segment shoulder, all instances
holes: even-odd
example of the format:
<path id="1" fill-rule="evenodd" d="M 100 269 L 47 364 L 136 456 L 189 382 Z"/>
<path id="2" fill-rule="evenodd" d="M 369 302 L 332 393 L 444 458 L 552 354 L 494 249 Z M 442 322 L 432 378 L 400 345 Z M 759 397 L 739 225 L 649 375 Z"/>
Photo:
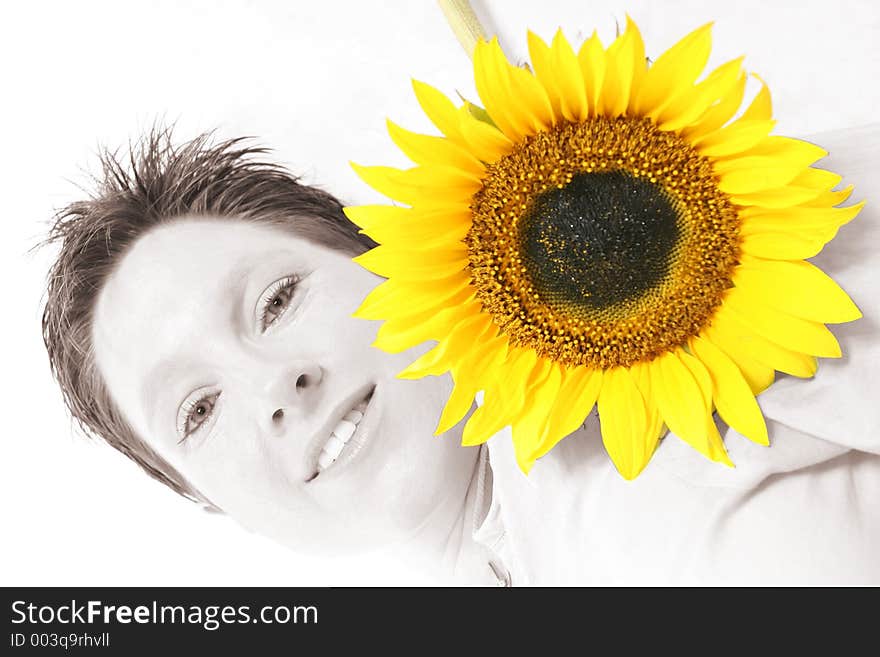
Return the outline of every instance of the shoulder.
<path id="1" fill-rule="evenodd" d="M 735 470 L 708 461 L 670 433 L 662 442 L 653 461 L 635 481 L 624 481 L 603 450 L 595 417 L 582 430 L 570 436 L 538 462 L 527 477 L 517 469 L 509 432 L 502 432 L 489 441 L 490 458 L 494 474 L 493 493 L 500 506 L 509 563 L 514 583 L 614 585 L 744 583 L 863 582 L 880 580 L 879 564 L 869 554 L 880 547 L 880 518 L 852 500 L 877 498 L 880 493 L 880 457 L 823 443 L 791 433 L 779 441 L 776 460 L 768 459 L 772 448 L 759 455 L 748 452 L 751 443 L 739 436 L 726 435 L 730 446 L 742 444 L 745 451 L 732 447 L 732 457 L 741 461 Z M 846 558 L 836 566 L 823 560 L 836 553 Z M 854 540 L 851 527 L 861 527 L 861 539 Z"/>

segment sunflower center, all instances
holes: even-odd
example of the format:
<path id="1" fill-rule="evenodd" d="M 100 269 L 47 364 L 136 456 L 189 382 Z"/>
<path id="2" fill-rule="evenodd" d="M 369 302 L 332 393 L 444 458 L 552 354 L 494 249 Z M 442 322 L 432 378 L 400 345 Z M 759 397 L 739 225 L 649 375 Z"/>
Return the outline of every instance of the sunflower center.
<path id="1" fill-rule="evenodd" d="M 534 348 L 538 354 L 569 366 L 584 365 L 601 369 L 649 360 L 683 344 L 708 323 L 721 301 L 739 257 L 738 214 L 726 195 L 718 190 L 710 162 L 677 134 L 660 131 L 649 119 L 595 118 L 582 123 L 566 123 L 522 140 L 510 153 L 488 167 L 481 189 L 472 197 L 472 225 L 467 237 L 470 275 L 480 301 L 513 345 Z"/>
<path id="2" fill-rule="evenodd" d="M 577 173 L 562 189 L 554 188 L 540 194 L 521 218 L 519 239 L 524 265 L 536 291 L 554 309 L 587 317 L 594 311 L 609 309 L 642 296 L 665 278 L 680 235 L 677 213 L 670 198 L 660 186 L 621 170 L 609 172 Z"/>

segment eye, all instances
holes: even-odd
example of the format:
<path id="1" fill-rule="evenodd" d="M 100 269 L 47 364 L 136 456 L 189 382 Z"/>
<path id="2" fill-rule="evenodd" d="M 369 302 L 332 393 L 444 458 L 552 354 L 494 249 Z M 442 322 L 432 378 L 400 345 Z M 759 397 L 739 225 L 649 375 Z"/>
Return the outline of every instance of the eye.
<path id="1" fill-rule="evenodd" d="M 293 276 L 289 276 L 275 282 L 262 294 L 258 308 L 258 327 L 262 333 L 274 323 L 291 307 L 291 303 L 295 295 L 298 279 Z"/>
<path id="2" fill-rule="evenodd" d="M 178 414 L 177 428 L 180 439 L 178 442 L 182 442 L 201 428 L 213 414 L 215 406 L 220 395 L 220 391 L 215 393 L 201 396 L 195 395 L 185 401 L 182 405 Z"/>

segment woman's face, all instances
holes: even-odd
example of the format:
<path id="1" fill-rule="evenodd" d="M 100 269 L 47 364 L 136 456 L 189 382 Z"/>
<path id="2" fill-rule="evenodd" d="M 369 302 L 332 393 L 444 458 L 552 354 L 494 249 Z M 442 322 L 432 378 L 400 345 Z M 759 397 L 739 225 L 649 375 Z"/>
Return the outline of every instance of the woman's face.
<path id="1" fill-rule="evenodd" d="M 154 229 L 137 241 L 108 278 L 96 304 L 93 333 L 96 360 L 112 396 L 135 431 L 211 501 L 248 528 L 307 551 L 353 551 L 411 536 L 442 508 L 463 499 L 476 454 L 450 436 L 435 438 L 431 436 L 450 385 L 446 377 L 407 382 L 394 375 L 426 349 L 391 356 L 370 346 L 379 324 L 350 317 L 366 294 L 381 280 L 338 252 L 311 243 L 275 227 L 233 220 L 183 219 Z"/>

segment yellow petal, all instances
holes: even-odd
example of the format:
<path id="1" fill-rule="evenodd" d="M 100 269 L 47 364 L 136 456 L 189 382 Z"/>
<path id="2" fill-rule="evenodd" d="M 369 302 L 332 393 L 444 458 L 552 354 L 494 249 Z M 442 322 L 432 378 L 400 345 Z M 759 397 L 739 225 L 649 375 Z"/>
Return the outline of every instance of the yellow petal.
<path id="1" fill-rule="evenodd" d="M 578 122 L 586 120 L 589 116 L 588 106 L 584 81 L 576 54 L 560 29 L 556 34 L 552 42 L 552 57 L 556 86 L 559 91 L 562 114 L 569 121 Z"/>
<path id="2" fill-rule="evenodd" d="M 362 166 L 352 162 L 351 161 L 350 165 L 358 176 L 363 181 L 371 187 L 388 197 L 411 205 L 412 198 L 408 201 L 397 196 L 400 192 L 397 181 L 402 170 L 391 167 L 381 166 Z M 413 190 L 405 190 L 404 195 L 411 197 Z"/>
<path id="3" fill-rule="evenodd" d="M 450 299 L 463 296 L 470 284 L 470 277 L 462 271 L 448 278 L 412 282 L 395 278 L 384 281 L 370 292 L 352 316 L 362 319 L 375 320 L 383 319 L 399 314 L 400 308 L 407 308 L 407 314 L 414 314 L 446 307 Z"/>
<path id="4" fill-rule="evenodd" d="M 531 456 L 539 458 L 548 452 L 561 440 L 573 432 L 582 424 L 596 402 L 602 383 L 602 371 L 580 367 L 564 370 L 559 392 L 536 452 Z"/>
<path id="5" fill-rule="evenodd" d="M 494 433 L 483 428 L 497 416 L 493 407 L 489 407 L 489 393 L 487 392 L 485 398 L 484 404 L 476 409 L 471 415 L 466 423 L 462 434 L 461 445 L 466 447 L 479 445 L 484 443 L 492 437 Z"/>
<path id="6" fill-rule="evenodd" d="M 802 205 L 810 207 L 823 207 L 836 204 L 846 199 L 851 191 L 851 187 L 840 192 L 827 192 L 841 181 L 841 176 L 828 171 L 810 167 L 805 169 L 787 185 L 781 188 L 764 190 L 750 194 L 731 195 L 731 201 L 741 206 L 761 206 L 767 208 L 783 208 L 795 205 Z"/>
<path id="7" fill-rule="evenodd" d="M 351 316 L 363 319 L 385 319 L 385 312 L 393 312 L 398 306 L 404 297 L 400 289 L 400 281 L 394 280 L 386 280 L 371 290 Z"/>
<path id="8" fill-rule="evenodd" d="M 552 108 L 555 120 L 564 119 L 561 102 L 561 94 L 556 82 L 556 74 L 552 51 L 540 37 L 529 30 L 527 36 L 530 59 L 536 78 L 544 89 Z"/>
<path id="9" fill-rule="evenodd" d="M 673 102 L 680 93 L 690 88 L 705 68 L 711 49 L 711 31 L 712 23 L 707 23 L 686 36 L 659 57 L 647 71 L 642 82 L 633 108 L 636 115 L 656 117 L 665 106 Z"/>
<path id="10" fill-rule="evenodd" d="M 704 112 L 694 124 L 683 128 L 681 132 L 689 140 L 694 141 L 719 129 L 734 116 L 742 101 L 746 86 L 747 76 L 743 72 L 732 87 L 719 101 Z"/>
<path id="11" fill-rule="evenodd" d="M 360 231 L 380 244 L 421 251 L 438 249 L 455 248 L 466 236 L 471 226 L 472 218 L 469 208 L 463 207 L 457 210 L 442 210 L 431 212 L 419 212 L 406 207 L 410 215 L 401 220 L 393 221 L 375 222 L 371 227 Z"/>
<path id="12" fill-rule="evenodd" d="M 523 122 L 517 107 L 516 100 L 513 96 L 507 62 L 498 44 L 497 38 L 493 38 L 490 42 L 478 41 L 474 53 L 474 75 L 477 91 L 488 113 L 494 122 L 506 136 L 515 141 L 528 134 L 530 127 L 529 122 Z"/>
<path id="13" fill-rule="evenodd" d="M 498 128 L 476 119 L 463 107 L 459 113 L 459 125 L 460 131 L 471 152 L 479 159 L 488 164 L 493 163 L 508 153 L 513 148 L 513 144 Z"/>
<path id="14" fill-rule="evenodd" d="M 461 444 L 465 446 L 473 446 L 481 444 L 487 441 L 503 427 L 510 424 L 511 418 L 518 410 L 512 403 L 512 399 L 501 390 L 501 389 L 486 389 L 483 405 L 479 406 L 469 418 L 463 430 Z"/>
<path id="15" fill-rule="evenodd" d="M 438 376 L 449 370 L 451 364 L 444 358 L 446 354 L 439 346 L 428 351 L 397 374 L 396 378 L 413 380 L 422 378 L 428 376 Z"/>
<path id="16" fill-rule="evenodd" d="M 734 284 L 759 302 L 798 317 L 825 323 L 836 323 L 852 321 L 863 316 L 858 308 L 844 291 L 834 281 L 818 268 L 805 261 L 770 261 L 744 255 L 741 259 L 741 265 L 734 270 L 733 277 Z"/>
<path id="17" fill-rule="evenodd" d="M 792 181 L 791 185 L 812 189 L 823 192 L 831 189 L 838 185 L 842 180 L 842 176 L 833 172 L 813 167 L 809 167 L 799 174 L 797 178 Z"/>
<path id="18" fill-rule="evenodd" d="M 735 364 L 746 381 L 753 394 L 757 395 L 765 390 L 774 382 L 775 374 L 774 368 L 758 361 L 754 357 L 741 342 L 738 337 L 730 333 L 719 333 L 711 326 L 704 329 L 701 335 L 725 353 Z"/>
<path id="19" fill-rule="evenodd" d="M 817 367 L 817 362 L 814 356 L 788 349 L 761 336 L 728 309 L 723 307 L 718 310 L 713 318 L 712 326 L 717 334 L 728 336 L 724 339 L 736 343 L 756 360 L 781 371 L 800 378 L 810 378 L 815 374 Z"/>
<path id="20" fill-rule="evenodd" d="M 644 43 L 639 29 L 627 12 L 626 17 L 627 23 L 624 34 L 624 42 L 623 49 L 629 49 L 631 55 L 620 61 L 632 61 L 631 73 L 623 73 L 626 77 L 630 78 L 629 99 L 627 107 L 627 113 L 634 108 L 634 104 L 648 70 L 648 61 L 646 56 Z"/>
<path id="21" fill-rule="evenodd" d="M 493 333 L 498 333 L 486 316 L 478 316 L 478 320 L 463 327 L 457 331 L 456 340 L 463 342 L 470 339 L 471 344 L 447 345 L 448 352 L 451 358 L 458 359 L 452 365 L 451 371 L 454 387 L 445 405 L 435 431 L 435 436 L 444 433 L 457 424 L 473 406 L 476 393 L 481 389 L 484 373 L 501 355 L 498 349 L 485 338 L 494 337 Z M 472 347 L 470 354 L 464 354 L 467 347 Z"/>
<path id="22" fill-rule="evenodd" d="M 606 66 L 605 52 L 595 30 L 590 39 L 583 43 L 578 54 L 578 58 L 586 96 L 587 108 L 590 116 L 597 116 L 603 111 L 601 96 L 603 88 Z"/>
<path id="23" fill-rule="evenodd" d="M 460 378 L 453 377 L 454 384 L 453 389 L 444 407 L 434 433 L 435 436 L 440 436 L 460 422 L 473 405 L 477 390 L 471 378 L 465 374 Z"/>
<path id="24" fill-rule="evenodd" d="M 450 139 L 420 134 L 406 130 L 396 124 L 389 119 L 386 122 L 390 137 L 400 150 L 416 164 L 439 165 L 447 167 L 458 168 L 478 178 L 484 174 L 484 166 L 464 148 Z"/>
<path id="25" fill-rule="evenodd" d="M 689 345 L 694 354 L 703 363 L 712 378 L 712 395 L 719 414 L 726 423 L 744 436 L 759 444 L 768 445 L 769 441 L 765 420 L 752 391 L 736 364 L 718 348 L 708 340 L 698 337 L 692 337 Z"/>
<path id="26" fill-rule="evenodd" d="M 648 71 L 648 59 L 645 55 L 645 43 L 638 27 L 628 13 L 626 19 L 626 29 L 623 34 L 618 70 L 623 77 L 623 85 L 629 80 L 629 92 L 625 112 L 631 115 L 635 108 L 635 101 L 643 82 Z"/>
<path id="27" fill-rule="evenodd" d="M 512 424 L 512 435 L 518 464 L 523 472 L 528 473 L 535 460 L 533 455 L 539 447 L 544 428 L 548 420 L 561 383 L 561 367 L 556 363 L 549 361 L 544 361 L 548 363 L 546 375 L 541 378 L 540 382 L 532 387 L 528 400 L 522 414 L 518 420 Z"/>
<path id="28" fill-rule="evenodd" d="M 420 166 L 404 170 L 383 166 L 362 166 L 352 163 L 352 167 L 361 179 L 376 190 L 388 197 L 409 205 L 415 205 L 420 201 L 429 200 L 441 196 L 443 204 L 469 204 L 470 198 L 481 186 L 481 180 L 461 170 L 447 167 L 433 166 Z M 442 191 L 442 195 L 436 192 Z"/>
<path id="29" fill-rule="evenodd" d="M 769 133 L 775 125 L 775 121 L 746 121 L 738 120 L 728 126 L 710 133 L 694 141 L 699 153 L 708 157 L 717 157 L 726 156 L 748 150 L 767 137 Z"/>
<path id="30" fill-rule="evenodd" d="M 517 397 L 516 407 L 521 409 L 525 401 L 525 395 L 528 389 L 528 383 L 532 381 L 535 369 L 539 359 L 534 351 L 530 348 L 512 347 L 508 358 L 501 366 L 501 381 L 514 382 L 513 389 L 511 395 Z M 520 386 L 519 382 L 527 382 Z"/>
<path id="31" fill-rule="evenodd" d="M 412 215 L 412 208 L 388 205 L 361 205 L 359 206 L 347 206 L 342 209 L 347 218 L 356 225 L 365 230 L 377 225 L 407 221 Z"/>
<path id="32" fill-rule="evenodd" d="M 474 350 L 479 351 L 484 343 L 483 336 L 490 332 L 491 321 L 486 315 L 472 315 L 464 319 L 450 329 L 448 335 L 442 337 L 438 345 L 419 358 L 397 374 L 397 378 L 404 379 L 417 379 L 426 376 L 436 376 L 445 372 L 461 360 L 467 359 L 469 354 Z"/>
<path id="33" fill-rule="evenodd" d="M 658 440 L 665 433 L 666 429 L 651 388 L 651 379 L 649 371 L 650 363 L 644 362 L 638 362 L 631 366 L 630 371 L 632 377 L 640 391 L 643 398 L 648 419 L 648 436 Z"/>
<path id="34" fill-rule="evenodd" d="M 811 238 L 790 233 L 774 232 L 760 232 L 742 236 L 740 246 L 744 253 L 754 256 L 768 259 L 791 260 L 799 260 L 813 257 L 821 251 L 825 243 L 830 240 L 831 236 L 826 239 L 820 238 Z"/>
<path id="35" fill-rule="evenodd" d="M 462 243 L 456 247 L 434 251 L 429 260 L 417 251 L 405 250 L 382 245 L 352 259 L 366 269 L 386 278 L 398 277 L 403 280 L 415 281 L 449 277 L 467 268 L 469 261 L 466 247 Z"/>
<path id="36" fill-rule="evenodd" d="M 760 335 L 788 349 L 817 356 L 836 358 L 841 356 L 840 347 L 835 337 L 824 324 L 804 319 L 790 315 L 753 301 L 747 293 L 742 293 L 738 288 L 734 288 L 726 295 L 724 306 L 741 321 Z"/>
<path id="37" fill-rule="evenodd" d="M 436 165 L 422 165 L 402 170 L 397 175 L 399 184 L 421 190 L 428 190 L 432 195 L 439 189 L 446 195 L 469 202 L 471 196 L 482 186 L 482 174 L 476 174 L 459 168 Z"/>
<path id="38" fill-rule="evenodd" d="M 772 103 L 769 88 L 761 77 L 754 73 L 751 75 L 761 82 L 763 86 L 739 120 L 748 121 L 754 120 L 761 121 L 766 121 L 771 119 L 772 115 Z"/>
<path id="39" fill-rule="evenodd" d="M 804 166 L 798 163 L 788 163 L 768 157 L 744 157 L 737 160 L 732 160 L 724 162 L 715 162 L 714 168 L 719 179 L 718 188 L 728 194 L 746 194 L 782 186 L 793 180 L 800 172 L 804 170 Z"/>
<path id="40" fill-rule="evenodd" d="M 659 410 L 670 429 L 675 435 L 711 460 L 730 464 L 723 443 L 718 435 L 711 417 L 711 379 L 703 364 L 682 349 L 669 352 L 653 360 L 648 368 L 651 379 L 651 387 Z"/>
<path id="41" fill-rule="evenodd" d="M 508 383 L 502 388 L 486 389 L 484 399 L 484 404 L 474 412 L 463 430 L 462 445 L 475 445 L 484 442 L 501 429 L 512 422 L 521 411 L 525 403 L 525 393 L 536 363 L 536 358 L 532 349 L 514 349 L 509 350 L 506 361 L 496 368 L 496 380 Z"/>
<path id="42" fill-rule="evenodd" d="M 777 135 L 770 135 L 745 151 L 720 158 L 723 162 L 727 159 L 736 159 L 754 156 L 775 158 L 782 162 L 793 164 L 796 163 L 805 168 L 828 155 L 827 151 L 816 145 L 805 141 Z"/>
<path id="43" fill-rule="evenodd" d="M 705 431 L 702 435 L 697 435 L 691 438 L 683 437 L 685 441 L 709 459 L 733 467 L 723 442 L 712 417 L 712 384 L 711 377 L 703 364 L 697 359 L 680 348 L 676 353 L 681 361 L 690 372 L 699 387 L 706 412 L 704 418 Z"/>
<path id="44" fill-rule="evenodd" d="M 450 139 L 461 142 L 462 138 L 458 128 L 458 118 L 457 111 L 454 105 L 446 96 L 436 89 L 425 83 L 413 80 L 412 84 L 417 99 L 423 111 L 439 130 Z"/>
<path id="45" fill-rule="evenodd" d="M 743 237 L 768 233 L 777 234 L 782 233 L 786 235 L 814 241 L 819 241 L 823 244 L 833 238 L 839 228 L 855 218 L 865 205 L 865 201 L 843 208 L 825 207 L 818 208 L 810 207 L 796 207 L 776 209 L 750 208 L 743 209 L 739 213 L 741 220 L 740 232 Z"/>
<path id="46" fill-rule="evenodd" d="M 730 200 L 735 204 L 745 206 L 759 206 L 767 208 L 784 208 L 808 202 L 816 197 L 819 192 L 813 189 L 795 186 L 790 184 L 784 187 L 762 190 L 752 193 L 731 195 Z"/>
<path id="47" fill-rule="evenodd" d="M 417 328 L 426 321 L 448 312 L 447 316 L 452 317 L 456 308 L 467 305 L 472 306 L 466 314 L 476 314 L 470 310 L 479 310 L 480 305 L 470 303 L 475 297 L 474 288 L 468 285 L 458 287 L 451 295 L 443 295 L 447 297 L 440 306 L 429 303 L 411 305 L 408 303 L 398 304 L 384 324 L 380 328 L 380 333 L 387 328 L 388 331 L 401 328 L 408 330 Z M 459 317 L 447 327 L 447 331 L 461 318 Z M 419 285 L 426 282 L 420 281 L 414 284 Z M 439 337 L 431 339 L 438 339 L 447 333 L 442 333 Z M 414 283 L 406 281 L 398 281 L 412 284 Z M 398 300 L 395 295 L 393 301 Z"/>
<path id="48" fill-rule="evenodd" d="M 555 116 L 546 91 L 533 74 L 517 66 L 506 64 L 509 72 L 513 107 L 520 113 L 520 121 L 529 128 L 527 134 L 531 134 L 551 128 L 555 123 Z"/>
<path id="49" fill-rule="evenodd" d="M 604 372 L 602 387 L 598 397 L 598 405 L 603 443 L 616 468 L 625 479 L 632 480 L 644 469 L 653 453 L 657 442 L 657 436 L 650 435 L 647 414 L 642 396 L 628 369 L 621 367 L 614 367 Z"/>
<path id="50" fill-rule="evenodd" d="M 626 113 L 634 88 L 637 88 L 646 69 L 646 61 L 644 55 L 644 47 L 637 26 L 627 14 L 627 28 L 609 47 L 605 55 L 605 71 L 603 77 L 602 91 L 598 99 L 598 114 L 614 118 Z M 582 70 L 585 64 L 581 58 Z"/>
<path id="51" fill-rule="evenodd" d="M 743 56 L 724 64 L 714 70 L 701 82 L 689 90 L 682 92 L 675 101 L 666 106 L 658 115 L 656 120 L 660 129 L 670 131 L 679 130 L 691 125 L 701 117 L 711 106 L 724 97 L 732 89 L 743 74 L 742 69 Z"/>
<path id="52" fill-rule="evenodd" d="M 450 369 L 450 363 L 446 358 L 446 352 L 438 345 L 424 354 L 415 361 L 411 363 L 397 374 L 396 378 L 413 380 L 422 378 L 428 376 L 438 376 L 444 373 Z"/>
<path id="53" fill-rule="evenodd" d="M 651 387 L 659 410 L 666 424 L 673 433 L 693 446 L 705 445 L 707 428 L 705 419 L 709 412 L 701 385 L 676 353 L 668 352 L 652 360 L 649 370 L 651 377 Z"/>
<path id="54" fill-rule="evenodd" d="M 437 340 L 447 334 L 450 328 L 466 317 L 479 313 L 482 307 L 471 296 L 438 312 L 434 310 L 421 314 L 390 319 L 384 322 L 377 332 L 377 336 L 372 346 L 390 353 L 398 353 L 428 340 Z"/>
<path id="55" fill-rule="evenodd" d="M 846 201 L 850 196 L 855 186 L 851 184 L 844 189 L 837 191 L 831 191 L 823 192 L 816 196 L 802 203 L 801 206 L 806 207 L 820 207 L 824 208 L 838 205 Z"/>
<path id="56" fill-rule="evenodd" d="M 710 451 L 705 455 L 713 461 L 721 463 L 729 467 L 735 467 L 728 454 L 722 438 L 719 433 L 714 421 L 713 415 L 709 414 L 706 419 L 707 423 L 707 443 Z"/>

